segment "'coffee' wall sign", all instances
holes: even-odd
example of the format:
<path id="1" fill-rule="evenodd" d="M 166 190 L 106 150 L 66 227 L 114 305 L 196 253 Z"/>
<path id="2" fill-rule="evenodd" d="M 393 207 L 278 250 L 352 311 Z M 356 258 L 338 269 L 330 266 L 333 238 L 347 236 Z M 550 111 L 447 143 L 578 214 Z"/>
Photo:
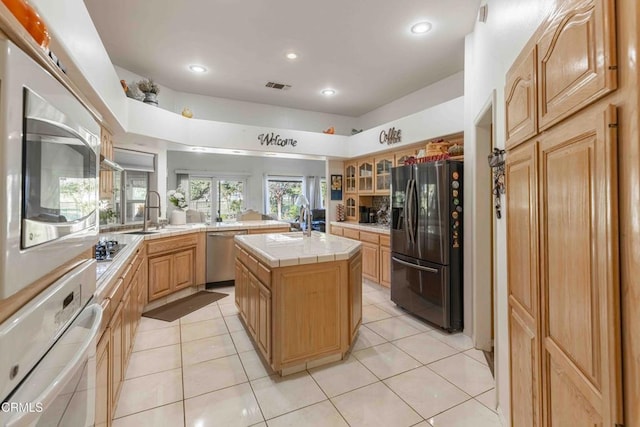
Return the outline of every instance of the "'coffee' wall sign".
<path id="1" fill-rule="evenodd" d="M 395 127 L 390 128 L 390 129 L 381 131 L 379 136 L 379 140 L 380 144 L 385 144 L 385 143 L 389 145 L 401 142 L 401 129 L 396 130 Z"/>
<path id="2" fill-rule="evenodd" d="M 297 140 L 291 138 L 285 139 L 278 134 L 277 135 L 272 132 L 271 133 L 261 134 L 258 137 L 258 141 L 259 139 L 261 145 L 268 145 L 266 146 L 272 145 L 284 147 L 287 146 L 295 147 L 298 143 Z"/>

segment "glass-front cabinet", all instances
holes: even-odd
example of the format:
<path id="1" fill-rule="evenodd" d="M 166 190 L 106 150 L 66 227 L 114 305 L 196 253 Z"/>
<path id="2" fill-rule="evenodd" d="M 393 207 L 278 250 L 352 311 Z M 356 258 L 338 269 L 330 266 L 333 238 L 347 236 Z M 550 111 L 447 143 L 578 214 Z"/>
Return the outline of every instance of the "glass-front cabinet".
<path id="1" fill-rule="evenodd" d="M 395 154 L 395 166 L 404 166 L 405 162 L 410 158 L 412 157 L 416 157 L 417 150 L 414 147 L 413 149 L 409 149 L 407 150 L 401 151 Z"/>
<path id="2" fill-rule="evenodd" d="M 358 193 L 373 193 L 374 189 L 373 182 L 374 178 L 373 165 L 373 159 L 364 159 L 358 163 Z"/>
<path id="3" fill-rule="evenodd" d="M 345 163 L 345 172 L 344 189 L 345 193 L 357 193 L 357 165 L 356 161 L 351 163 Z"/>
<path id="4" fill-rule="evenodd" d="M 375 181 L 375 193 L 380 194 L 389 194 L 391 179 L 391 169 L 393 166 L 394 154 L 390 154 L 383 157 L 375 157 L 375 173 L 374 177 Z"/>
<path id="5" fill-rule="evenodd" d="M 357 202 L 356 197 L 352 196 L 347 196 L 345 202 L 345 212 L 346 220 L 349 221 L 356 221 L 358 220 L 357 215 Z"/>

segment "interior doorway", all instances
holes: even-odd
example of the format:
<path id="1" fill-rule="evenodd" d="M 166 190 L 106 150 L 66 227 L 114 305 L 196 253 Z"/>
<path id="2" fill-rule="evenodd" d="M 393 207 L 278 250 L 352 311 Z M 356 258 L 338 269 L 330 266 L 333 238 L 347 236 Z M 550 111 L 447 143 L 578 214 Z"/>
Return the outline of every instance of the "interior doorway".
<path id="1" fill-rule="evenodd" d="M 490 367 L 493 367 L 493 357 L 495 325 L 495 304 L 496 240 L 495 236 L 496 222 L 494 199 L 492 189 L 492 172 L 488 162 L 488 157 L 494 147 L 495 138 L 494 136 L 495 90 L 475 120 L 475 142 L 474 175 L 471 182 L 474 187 L 473 247 L 473 318 L 474 322 L 473 335 L 474 344 L 476 348 L 485 351 Z"/>

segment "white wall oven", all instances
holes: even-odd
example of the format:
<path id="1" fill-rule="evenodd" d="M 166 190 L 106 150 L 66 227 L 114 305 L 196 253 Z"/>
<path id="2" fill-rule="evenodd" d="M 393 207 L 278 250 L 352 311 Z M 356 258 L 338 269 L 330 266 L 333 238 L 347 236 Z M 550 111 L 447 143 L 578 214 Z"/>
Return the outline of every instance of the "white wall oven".
<path id="1" fill-rule="evenodd" d="M 97 210 L 99 162 L 99 126 L 84 106 L 59 82 L 8 40 L 0 38 L 0 184 L 3 189 L 0 218 L 0 299 L 7 298 L 94 245 L 97 234 Z"/>

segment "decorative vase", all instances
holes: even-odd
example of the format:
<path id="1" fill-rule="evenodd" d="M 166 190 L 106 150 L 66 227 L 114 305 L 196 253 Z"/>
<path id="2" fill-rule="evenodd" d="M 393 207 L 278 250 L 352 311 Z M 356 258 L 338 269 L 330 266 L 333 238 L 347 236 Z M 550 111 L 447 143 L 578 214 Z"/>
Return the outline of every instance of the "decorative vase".
<path id="1" fill-rule="evenodd" d="M 174 209 L 171 213 L 170 220 L 170 224 L 173 225 L 182 225 L 186 224 L 186 211 L 179 209 Z"/>
<path id="2" fill-rule="evenodd" d="M 157 95 L 156 93 L 150 92 L 145 92 L 143 102 L 149 104 L 156 106 L 158 106 Z"/>

